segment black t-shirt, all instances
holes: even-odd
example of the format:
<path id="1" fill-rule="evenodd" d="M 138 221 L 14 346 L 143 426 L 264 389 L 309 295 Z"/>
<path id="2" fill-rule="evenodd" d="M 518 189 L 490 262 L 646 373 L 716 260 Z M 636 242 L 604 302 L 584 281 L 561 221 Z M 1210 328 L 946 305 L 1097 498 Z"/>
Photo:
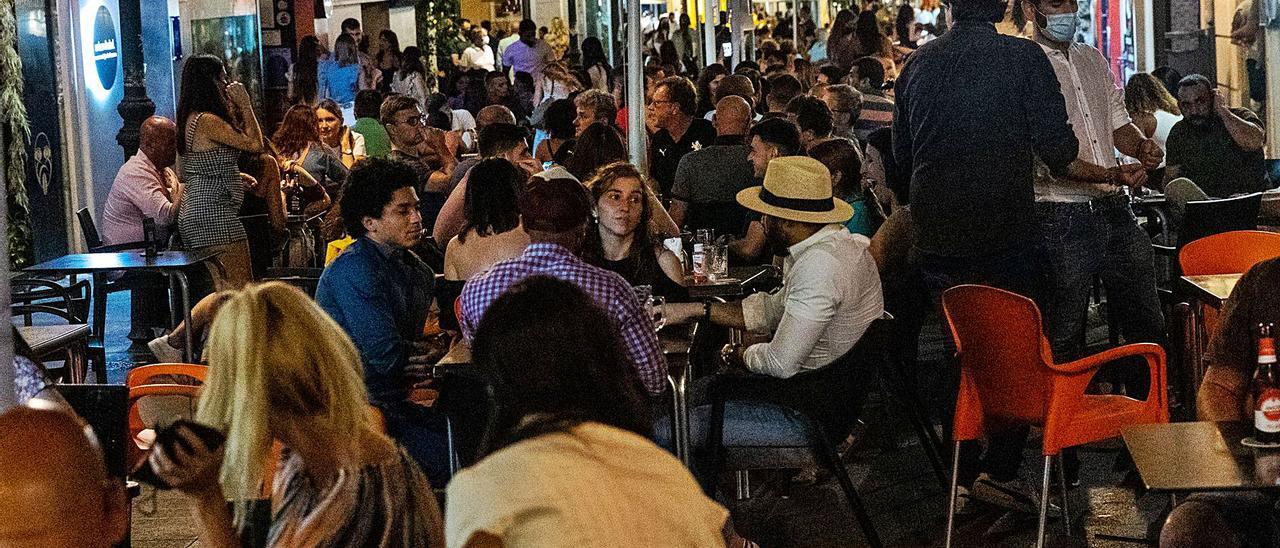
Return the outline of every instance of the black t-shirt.
<path id="1" fill-rule="evenodd" d="M 1167 166 L 1179 166 L 1178 176 L 1188 178 L 1198 186 L 1210 197 L 1223 198 L 1237 194 L 1264 190 L 1265 166 L 1262 150 L 1246 151 L 1234 141 L 1221 118 L 1215 115 L 1210 121 L 1202 125 L 1197 125 L 1185 119 L 1177 123 L 1171 130 L 1167 140 Z M 1261 126 L 1260 120 L 1253 112 L 1243 108 L 1230 108 L 1233 113 L 1251 123 Z"/>
<path id="2" fill-rule="evenodd" d="M 714 144 L 716 137 L 716 130 L 710 121 L 695 118 L 680 140 L 676 142 L 667 130 L 663 129 L 651 136 L 649 148 L 650 175 L 658 182 L 664 198 L 669 198 L 680 160 L 689 152 Z"/>

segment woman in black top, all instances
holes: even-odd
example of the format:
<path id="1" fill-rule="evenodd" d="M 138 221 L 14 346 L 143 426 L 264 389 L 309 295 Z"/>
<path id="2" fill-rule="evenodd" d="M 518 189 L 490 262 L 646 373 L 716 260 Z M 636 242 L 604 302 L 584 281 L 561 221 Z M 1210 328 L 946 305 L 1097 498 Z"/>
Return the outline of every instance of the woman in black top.
<path id="1" fill-rule="evenodd" d="M 635 166 L 625 162 L 617 162 L 601 168 L 586 184 L 592 193 L 596 213 L 594 226 L 589 229 L 582 257 L 588 263 L 620 274 L 632 285 L 651 285 L 656 295 L 667 295 L 679 289 L 685 274 L 679 257 L 651 237 L 649 227 L 654 207 L 661 207 Z"/>

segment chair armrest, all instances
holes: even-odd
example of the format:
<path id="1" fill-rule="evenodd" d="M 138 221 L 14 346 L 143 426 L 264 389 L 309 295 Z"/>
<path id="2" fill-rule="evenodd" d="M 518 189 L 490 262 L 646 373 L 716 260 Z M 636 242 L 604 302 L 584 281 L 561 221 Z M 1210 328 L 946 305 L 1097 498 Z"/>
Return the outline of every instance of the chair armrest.
<path id="1" fill-rule="evenodd" d="M 1165 358 L 1164 350 L 1158 345 L 1153 343 L 1133 343 L 1114 348 L 1070 362 L 1050 365 L 1057 373 L 1070 374 L 1075 374 L 1093 371 L 1108 363 L 1127 357 L 1142 356 L 1150 363 L 1162 363 Z"/>

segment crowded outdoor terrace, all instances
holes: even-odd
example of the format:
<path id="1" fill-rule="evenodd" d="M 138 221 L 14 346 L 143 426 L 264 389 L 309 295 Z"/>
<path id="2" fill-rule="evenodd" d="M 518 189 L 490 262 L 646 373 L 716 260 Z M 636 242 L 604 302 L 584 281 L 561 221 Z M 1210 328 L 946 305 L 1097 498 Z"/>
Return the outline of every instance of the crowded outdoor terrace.
<path id="1" fill-rule="evenodd" d="M 561 21 L 448 26 L 461 45 L 433 59 L 389 29 L 367 33 L 358 19 L 333 20 L 328 35 L 300 37 L 279 110 L 267 112 L 241 69 L 222 55 L 189 54 L 174 66 L 174 114 L 134 117 L 135 142 L 100 206 L 78 210 L 70 252 L 32 260 L 27 236 L 43 202 L 9 196 L 7 292 L 14 327 L 0 346 L 0 385 L 0 546 L 1073 546 L 1280 547 L 1280 372 L 1274 346 L 1280 307 L 1280 195 L 1268 155 L 1265 78 L 1243 92 L 1206 73 L 1125 68 L 1083 39 L 1077 0 L 930 0 L 750 13 L 710 21 L 682 14 L 626 13 L 635 35 L 571 37 Z M 1272 4 L 1256 0 L 1236 11 L 1231 42 L 1263 50 Z M 4 126 L 4 143 L 25 145 L 25 128 Z"/>

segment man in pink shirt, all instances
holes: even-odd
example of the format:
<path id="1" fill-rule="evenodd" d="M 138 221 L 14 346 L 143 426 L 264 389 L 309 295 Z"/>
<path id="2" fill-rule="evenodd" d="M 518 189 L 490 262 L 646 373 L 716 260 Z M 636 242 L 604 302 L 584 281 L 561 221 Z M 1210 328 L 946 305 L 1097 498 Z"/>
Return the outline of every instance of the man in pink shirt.
<path id="1" fill-rule="evenodd" d="M 106 245 L 140 241 L 143 239 L 143 220 L 148 217 L 153 218 L 158 229 L 163 229 L 172 223 L 177 213 L 182 195 L 182 188 L 171 168 L 176 160 L 176 128 L 174 122 L 161 116 L 153 116 L 141 125 L 139 151 L 119 169 L 103 209 L 101 237 Z"/>
<path id="2" fill-rule="evenodd" d="M 139 151 L 123 164 L 114 180 L 101 216 L 101 237 L 106 245 L 143 241 L 143 220 L 149 217 L 155 221 L 159 238 L 166 238 L 168 228 L 176 217 L 183 193 L 183 188 L 171 169 L 176 160 L 176 127 L 174 122 L 164 117 L 156 116 L 146 119 L 140 129 Z M 145 341 L 155 337 L 150 328 L 162 328 L 166 325 L 167 309 L 162 303 L 167 303 L 166 282 L 164 276 L 145 273 L 125 275 L 131 287 L 131 312 L 132 328 L 129 336 L 131 340 Z"/>

